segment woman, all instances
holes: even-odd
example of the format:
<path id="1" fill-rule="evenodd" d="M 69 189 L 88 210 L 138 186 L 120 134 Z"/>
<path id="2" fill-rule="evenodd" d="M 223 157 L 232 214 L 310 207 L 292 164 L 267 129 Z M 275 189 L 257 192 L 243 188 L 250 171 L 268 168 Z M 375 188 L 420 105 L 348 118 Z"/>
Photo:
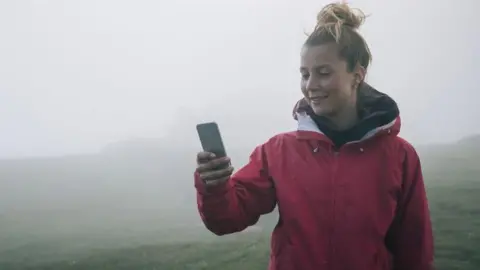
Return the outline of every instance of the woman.
<path id="1" fill-rule="evenodd" d="M 269 270 L 421 270 L 432 269 L 433 253 L 432 229 L 419 159 L 413 147 L 397 135 L 400 129 L 399 110 L 394 100 L 364 82 L 371 56 L 367 44 L 357 30 L 366 17 L 362 13 L 349 8 L 347 4 L 329 4 L 318 13 L 316 28 L 306 41 L 301 52 L 301 88 L 304 98 L 295 105 L 294 116 L 298 123 L 298 131 L 277 135 L 254 150 L 247 165 L 231 176 L 234 168 L 217 169 L 230 163 L 229 158 L 216 159 L 212 153 L 198 153 L 198 167 L 195 174 L 195 183 L 198 193 L 198 209 L 207 228 L 218 235 L 238 232 L 256 223 L 261 215 L 271 212 L 278 205 L 280 219 L 272 234 Z"/>

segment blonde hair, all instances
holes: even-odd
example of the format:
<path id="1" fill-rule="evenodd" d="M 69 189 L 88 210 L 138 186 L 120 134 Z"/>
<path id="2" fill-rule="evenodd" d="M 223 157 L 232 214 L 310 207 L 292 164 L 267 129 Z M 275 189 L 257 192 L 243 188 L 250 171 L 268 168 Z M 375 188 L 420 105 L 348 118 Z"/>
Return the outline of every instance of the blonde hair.
<path id="1" fill-rule="evenodd" d="M 361 10 L 352 8 L 347 3 L 332 3 L 323 7 L 321 11 L 317 15 L 317 22 L 314 29 L 305 42 L 305 46 L 314 46 L 334 42 L 337 44 L 339 51 L 339 56 L 347 61 L 349 71 L 351 72 L 358 64 L 367 69 L 371 60 L 371 54 L 368 46 L 365 40 L 358 32 L 359 27 L 364 23 L 366 16 Z"/>

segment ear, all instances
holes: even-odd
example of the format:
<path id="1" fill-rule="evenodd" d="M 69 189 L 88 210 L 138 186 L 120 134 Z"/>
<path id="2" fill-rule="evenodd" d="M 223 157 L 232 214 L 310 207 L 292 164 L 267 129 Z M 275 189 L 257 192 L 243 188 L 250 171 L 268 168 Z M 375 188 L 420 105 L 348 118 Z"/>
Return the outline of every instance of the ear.
<path id="1" fill-rule="evenodd" d="M 366 73 L 366 69 L 362 66 L 358 64 L 357 65 L 353 73 L 354 73 L 354 78 L 353 85 L 354 89 L 357 89 L 361 83 L 365 80 Z"/>

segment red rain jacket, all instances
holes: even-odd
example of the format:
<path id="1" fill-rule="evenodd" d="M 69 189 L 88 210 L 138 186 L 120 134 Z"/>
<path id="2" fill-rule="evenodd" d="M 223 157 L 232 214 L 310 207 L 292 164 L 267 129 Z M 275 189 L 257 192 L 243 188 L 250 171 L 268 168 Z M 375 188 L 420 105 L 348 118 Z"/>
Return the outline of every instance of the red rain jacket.
<path id="1" fill-rule="evenodd" d="M 431 225 L 420 161 L 413 147 L 397 135 L 400 129 L 400 118 L 371 130 L 359 141 L 347 143 L 337 150 L 332 143 L 319 129 L 310 116 L 297 108 L 298 131 L 277 135 L 255 149 L 251 155 L 249 163 L 238 171 L 223 185 L 207 188 L 195 173 L 199 212 L 206 227 L 215 234 L 222 235 L 241 231 L 257 222 L 261 215 L 271 212 L 278 205 L 279 221 L 272 234 L 269 270 L 433 270 L 433 241 Z"/>

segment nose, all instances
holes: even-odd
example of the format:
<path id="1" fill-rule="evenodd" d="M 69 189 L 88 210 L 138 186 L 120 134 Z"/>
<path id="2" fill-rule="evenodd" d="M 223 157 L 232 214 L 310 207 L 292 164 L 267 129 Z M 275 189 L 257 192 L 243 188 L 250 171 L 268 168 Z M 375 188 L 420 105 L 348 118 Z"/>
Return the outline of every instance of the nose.
<path id="1" fill-rule="evenodd" d="M 319 89 L 319 83 L 315 76 L 310 76 L 306 82 L 305 85 L 305 89 L 308 91 L 314 91 Z"/>

